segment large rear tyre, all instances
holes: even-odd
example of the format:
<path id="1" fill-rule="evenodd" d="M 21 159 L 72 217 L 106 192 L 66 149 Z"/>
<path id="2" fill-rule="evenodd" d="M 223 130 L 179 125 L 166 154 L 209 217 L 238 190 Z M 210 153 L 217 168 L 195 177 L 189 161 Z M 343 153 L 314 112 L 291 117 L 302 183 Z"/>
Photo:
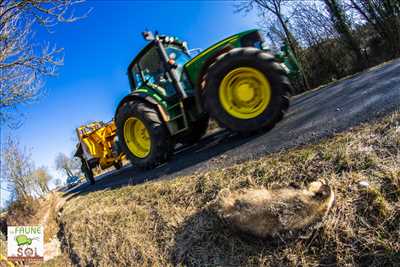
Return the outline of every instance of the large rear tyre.
<path id="1" fill-rule="evenodd" d="M 199 119 L 191 124 L 189 132 L 184 136 L 180 138 L 179 142 L 183 144 L 184 145 L 191 145 L 197 143 L 206 133 L 208 128 L 209 122 L 209 117 L 208 115 Z"/>
<path id="2" fill-rule="evenodd" d="M 81 158 L 81 169 L 84 174 L 87 181 L 89 183 L 92 185 L 96 183 L 95 182 L 94 175 L 92 170 L 89 166 L 86 160 L 85 160 Z"/>
<path id="3" fill-rule="evenodd" d="M 173 149 L 173 143 L 166 127 L 162 121 L 156 109 L 151 105 L 146 103 L 134 101 L 123 103 L 117 114 L 116 122 L 118 139 L 120 140 L 121 148 L 133 165 L 144 169 L 148 169 L 165 162 L 171 154 Z"/>
<path id="4" fill-rule="evenodd" d="M 288 97 L 290 89 L 290 83 L 283 68 L 277 63 L 272 55 L 264 51 L 254 48 L 236 48 L 218 57 L 214 63 L 209 67 L 204 79 L 205 83 L 203 94 L 204 107 L 209 114 L 218 121 L 221 127 L 242 133 L 250 133 L 262 129 L 271 129 L 278 121 L 282 119 L 289 106 L 289 101 Z"/>

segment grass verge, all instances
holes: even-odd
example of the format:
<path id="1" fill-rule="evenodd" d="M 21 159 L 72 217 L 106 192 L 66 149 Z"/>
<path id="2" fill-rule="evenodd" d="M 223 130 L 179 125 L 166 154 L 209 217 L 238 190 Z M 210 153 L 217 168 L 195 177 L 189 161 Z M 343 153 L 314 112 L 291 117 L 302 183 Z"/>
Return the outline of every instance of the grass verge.
<path id="1" fill-rule="evenodd" d="M 256 160 L 244 162 L 227 168 L 180 177 L 173 180 L 152 182 L 139 185 L 101 191 L 76 196 L 65 203 L 59 222 L 63 236 L 64 249 L 75 263 L 84 266 L 138 266 L 155 265 L 160 266 L 181 265 L 206 266 L 249 265 L 282 266 L 348 265 L 389 266 L 396 265 L 400 260 L 400 111 L 375 122 L 365 124 L 317 144 L 306 146 L 268 155 Z M 208 205 L 223 188 L 235 189 L 252 187 L 286 185 L 292 182 L 306 184 L 321 178 L 329 180 L 336 192 L 336 203 L 321 227 L 307 239 L 281 240 L 259 240 L 234 233 L 208 210 Z M 360 186 L 361 181 L 369 183 L 366 187 Z"/>

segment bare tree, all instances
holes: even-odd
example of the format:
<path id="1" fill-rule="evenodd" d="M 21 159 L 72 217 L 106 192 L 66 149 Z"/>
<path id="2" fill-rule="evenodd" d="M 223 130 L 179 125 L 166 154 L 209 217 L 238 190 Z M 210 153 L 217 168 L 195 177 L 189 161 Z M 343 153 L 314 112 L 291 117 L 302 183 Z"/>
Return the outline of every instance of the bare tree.
<path id="1" fill-rule="evenodd" d="M 275 17 L 279 23 L 282 28 L 285 35 L 285 38 L 293 51 L 297 50 L 295 46 L 296 41 L 289 28 L 288 23 L 288 18 L 284 16 L 283 10 L 290 2 L 290 0 L 249 0 L 244 2 L 238 6 L 238 11 L 243 11 L 247 12 L 256 7 L 260 13 L 260 17 L 264 20 L 271 20 L 271 15 Z"/>
<path id="2" fill-rule="evenodd" d="M 351 29 L 350 21 L 349 20 L 344 9 L 343 2 L 342 0 L 323 0 L 329 13 L 335 29 L 337 31 L 341 38 L 347 46 L 353 52 L 356 57 L 358 66 L 355 66 L 359 69 L 363 67 L 365 63 L 364 58 L 361 51 L 359 43 L 353 35 Z"/>
<path id="3" fill-rule="evenodd" d="M 400 54 L 400 0 L 321 0 L 317 1 L 265 0 L 238 0 L 237 10 L 247 12 L 256 7 L 260 21 L 260 26 L 275 48 L 283 41 L 289 44 L 301 66 L 302 76 L 306 78 L 307 85 L 317 86 L 359 71 L 370 65 L 377 64 Z M 297 81 L 293 79 L 292 83 L 296 86 Z"/>
<path id="4" fill-rule="evenodd" d="M 34 187 L 33 175 L 34 167 L 29 151 L 25 148 L 21 150 L 19 143 L 13 139 L 9 138 L 6 142 L 3 147 L 2 154 L 2 163 L 1 161 L 2 173 L 1 177 L 2 185 L 6 183 L 7 187 L 1 189 L 11 192 L 14 200 L 22 200 L 32 195 Z"/>
<path id="5" fill-rule="evenodd" d="M 317 2 L 306 2 L 297 6 L 297 7 L 292 17 L 292 26 L 294 29 L 294 34 L 301 44 L 306 47 L 310 47 L 318 44 L 328 39 L 336 38 L 337 34 L 335 30 L 329 14 L 324 7 L 324 6 Z"/>
<path id="6" fill-rule="evenodd" d="M 37 192 L 41 195 L 44 195 L 48 193 L 50 191 L 48 187 L 48 184 L 49 182 L 52 178 L 48 171 L 46 167 L 39 167 L 34 171 L 33 176 L 38 189 L 39 189 L 39 192 Z"/>
<path id="7" fill-rule="evenodd" d="M 80 0 L 0 0 L 0 122 L 10 121 L 12 112 L 21 104 L 28 103 L 37 99 L 43 92 L 43 77 L 55 75 L 57 67 L 63 64 L 62 48 L 53 47 L 46 43 L 35 43 L 34 34 L 34 25 L 39 25 L 44 27 L 49 30 L 59 22 L 73 22 L 81 18 L 87 14 L 80 16 L 75 16 L 74 6 L 84 1 Z"/>
<path id="8" fill-rule="evenodd" d="M 400 45 L 399 47 L 400 39 L 400 1 L 396 0 L 350 0 L 350 6 L 360 14 L 368 23 L 374 27 L 376 31 L 381 37 L 387 41 L 391 50 L 394 55 L 400 54 Z"/>
<path id="9" fill-rule="evenodd" d="M 80 161 L 69 157 L 63 153 L 59 153 L 56 157 L 55 159 L 55 163 L 56 169 L 60 171 L 65 172 L 68 177 L 76 175 L 80 175 Z"/>
<path id="10" fill-rule="evenodd" d="M 248 0 L 244 1 L 237 5 L 237 11 L 249 12 L 251 9 L 256 8 L 258 9 L 260 18 L 262 19 L 261 23 L 267 28 L 268 32 L 273 32 L 277 36 L 282 35 L 279 29 L 276 25 L 277 23 L 282 30 L 285 38 L 282 40 L 287 44 L 294 54 L 297 59 L 299 47 L 297 41 L 291 31 L 289 25 L 289 19 L 294 8 L 293 4 L 291 0 Z M 306 76 L 303 70 L 301 62 L 299 61 L 301 75 L 303 80 L 304 86 L 307 90 L 309 88 L 309 84 Z M 275 44 L 272 34 L 268 37 L 270 37 Z M 270 17 L 274 17 L 277 19 L 274 20 Z"/>
<path id="11" fill-rule="evenodd" d="M 346 49 L 336 41 L 340 37 L 335 29 L 329 13 L 326 9 L 324 5 L 319 2 L 313 2 L 309 1 L 297 6 L 296 10 L 293 14 L 291 21 L 292 31 L 296 38 L 303 48 L 299 53 L 299 57 L 302 61 L 303 67 L 308 76 L 309 81 L 312 86 L 317 86 L 323 83 L 329 82 L 335 78 L 341 77 L 347 66 L 343 63 L 350 61 L 352 63 L 352 58 L 346 56 L 346 58 L 339 53 L 341 48 Z M 336 59 L 339 57 L 343 58 L 340 62 Z"/>

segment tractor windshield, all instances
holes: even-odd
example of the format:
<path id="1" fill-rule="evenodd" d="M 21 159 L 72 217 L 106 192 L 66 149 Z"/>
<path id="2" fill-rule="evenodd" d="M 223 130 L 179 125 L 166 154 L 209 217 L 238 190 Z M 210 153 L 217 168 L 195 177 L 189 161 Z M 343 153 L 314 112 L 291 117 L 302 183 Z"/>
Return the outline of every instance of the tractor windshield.
<path id="1" fill-rule="evenodd" d="M 169 58 L 174 58 L 174 60 L 177 66 L 177 70 L 179 74 L 181 74 L 183 67 L 183 65 L 191 59 L 191 57 L 180 48 L 172 45 L 166 47 L 166 51 Z"/>

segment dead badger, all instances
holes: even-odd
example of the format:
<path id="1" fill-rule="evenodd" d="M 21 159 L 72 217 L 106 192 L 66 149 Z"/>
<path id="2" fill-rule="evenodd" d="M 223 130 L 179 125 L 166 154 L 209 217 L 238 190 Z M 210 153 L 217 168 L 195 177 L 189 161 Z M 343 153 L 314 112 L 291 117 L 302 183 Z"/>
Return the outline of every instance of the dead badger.
<path id="1" fill-rule="evenodd" d="M 330 186 L 319 181 L 310 183 L 307 189 L 298 189 L 293 187 L 277 189 L 250 189 L 233 192 L 225 191 L 221 191 L 215 203 L 214 208 L 218 215 L 232 227 L 246 233 L 263 238 L 285 232 L 290 232 L 302 229 L 321 219 L 329 210 L 333 204 L 334 200 L 334 193 Z"/>

